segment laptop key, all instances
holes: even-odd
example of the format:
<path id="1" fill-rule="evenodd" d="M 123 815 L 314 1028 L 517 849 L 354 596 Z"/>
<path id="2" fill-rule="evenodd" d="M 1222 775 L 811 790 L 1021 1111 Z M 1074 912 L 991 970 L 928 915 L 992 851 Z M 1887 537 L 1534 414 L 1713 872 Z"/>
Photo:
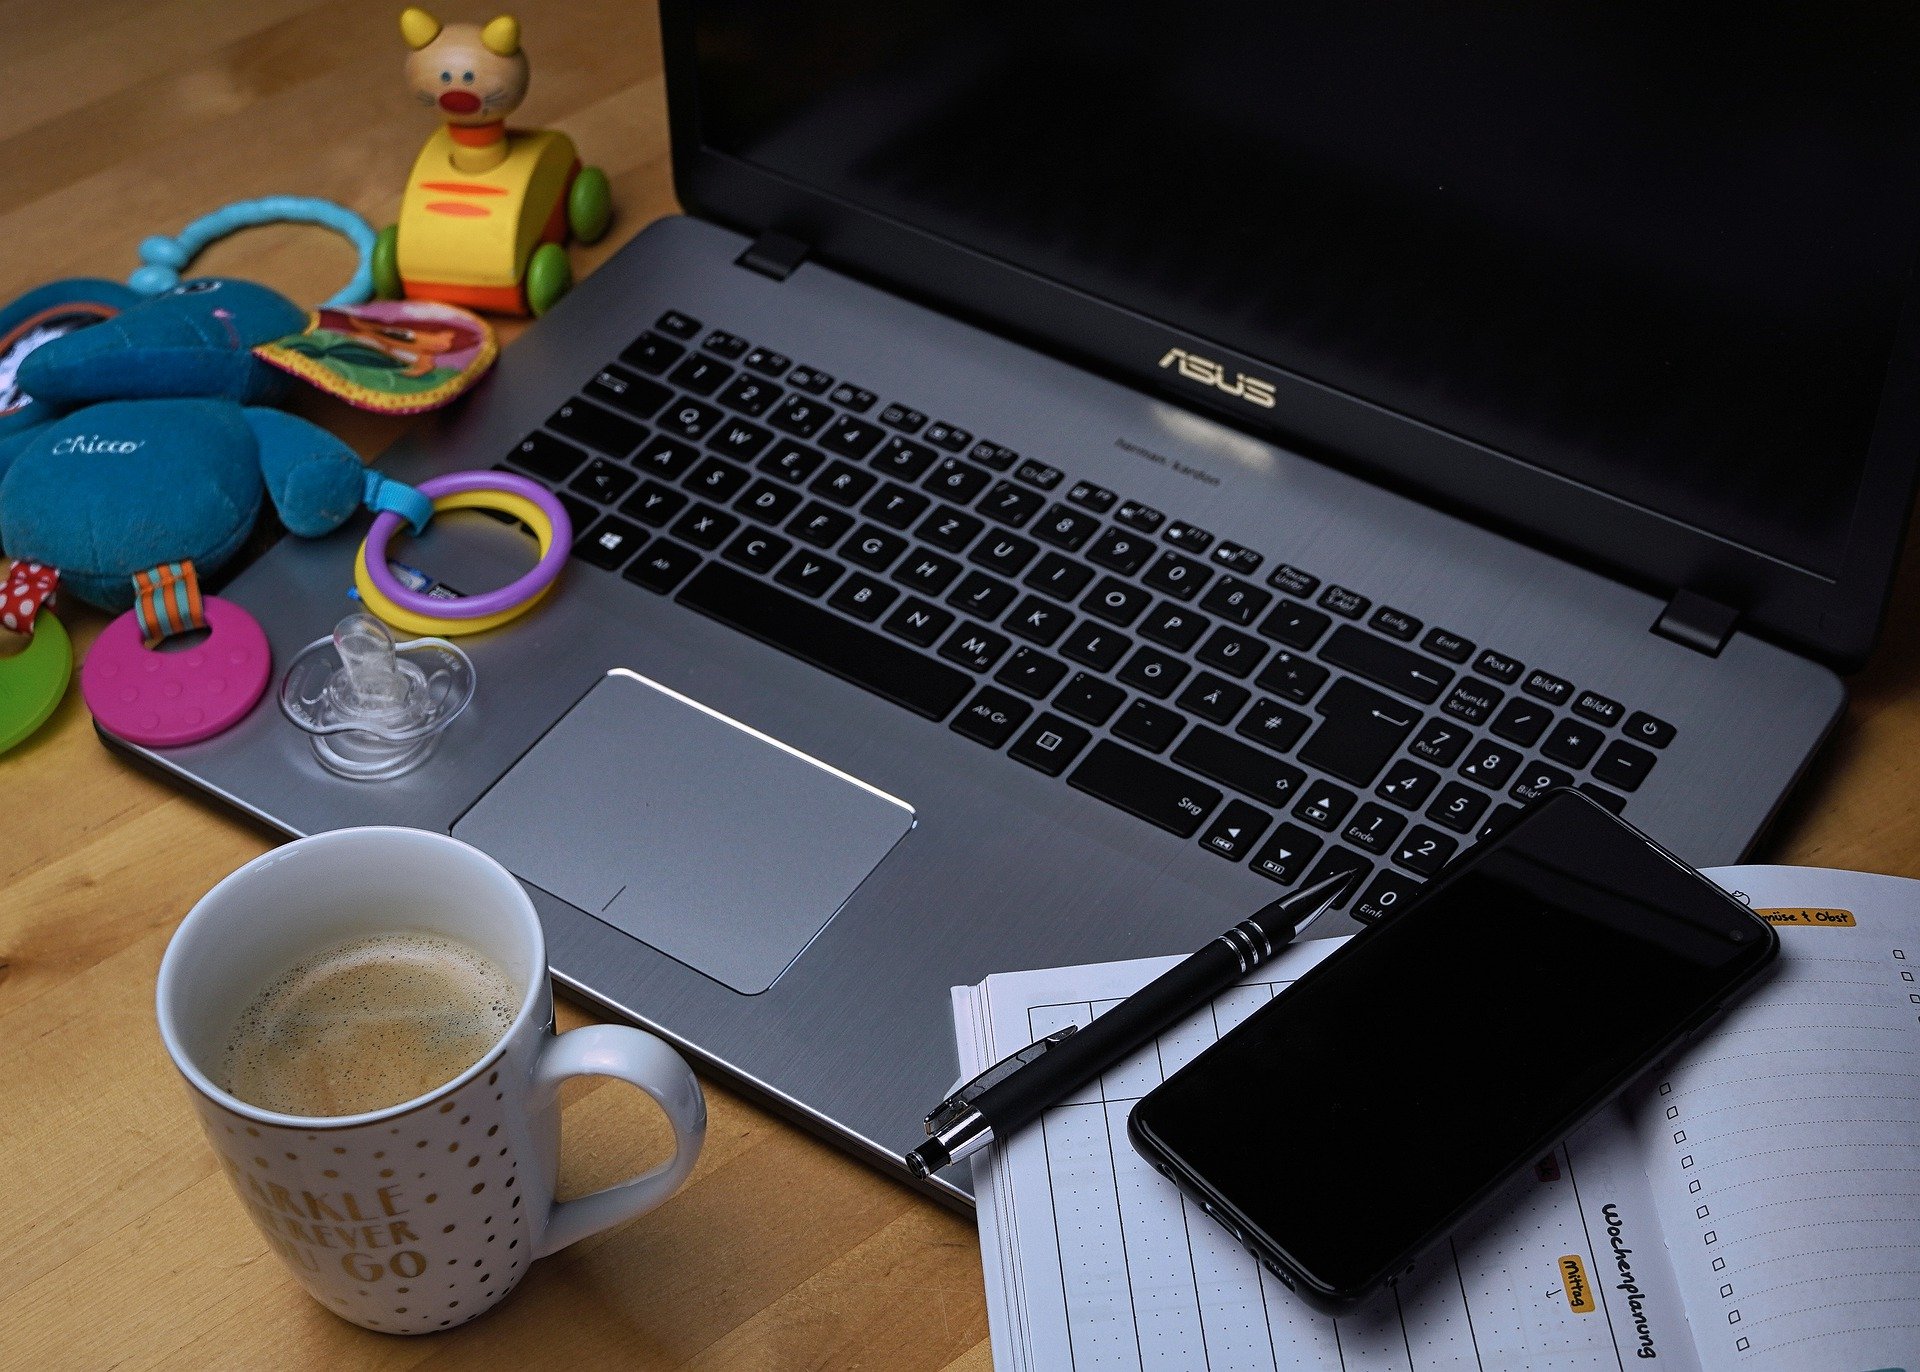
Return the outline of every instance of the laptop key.
<path id="1" fill-rule="evenodd" d="M 710 396 L 734 374 L 734 369 L 714 357 L 695 355 L 687 358 L 672 370 L 668 379 L 686 391 L 702 396 Z"/>
<path id="2" fill-rule="evenodd" d="M 1054 707 L 1080 720 L 1097 726 L 1105 723 L 1125 700 L 1125 692 L 1112 684 L 1084 672 L 1076 672 L 1054 699 Z"/>
<path id="3" fill-rule="evenodd" d="M 672 398 L 672 391 L 658 382 L 622 367 L 610 366 L 601 370 L 582 390 L 592 398 L 638 419 L 649 419 Z"/>
<path id="4" fill-rule="evenodd" d="M 996 532 L 976 545 L 968 558 L 972 562 L 1007 576 L 1018 575 L 1039 552 L 1038 544 L 1018 535 L 1004 532 Z"/>
<path id="5" fill-rule="evenodd" d="M 747 340 L 726 331 L 717 329 L 710 332 L 701 344 L 703 348 L 730 360 L 737 360 L 743 356 L 749 345 Z"/>
<path id="6" fill-rule="evenodd" d="M 1307 782 L 1307 773 L 1265 750 L 1243 743 L 1204 725 L 1194 725 L 1171 758 L 1176 763 L 1275 808 L 1284 808 Z"/>
<path id="7" fill-rule="evenodd" d="M 796 442 L 779 441 L 759 461 L 759 469 L 796 485 L 803 482 L 815 473 L 826 460 L 823 454 Z"/>
<path id="8" fill-rule="evenodd" d="M 593 565 L 609 570 L 617 570 L 646 540 L 646 535 L 636 526 L 616 516 L 608 515 L 603 517 L 574 544 L 573 553 Z"/>
<path id="9" fill-rule="evenodd" d="M 656 323 L 655 327 L 664 332 L 684 340 L 691 340 L 698 335 L 702 327 L 701 322 L 676 310 L 668 310 L 660 316 Z"/>
<path id="10" fill-rule="evenodd" d="M 923 412 L 895 403 L 890 403 L 882 409 L 879 416 L 880 422 L 907 434 L 917 433 L 927 423 L 927 417 Z"/>
<path id="11" fill-rule="evenodd" d="M 1439 774 L 1408 759 L 1400 759 L 1393 762 L 1375 789 L 1375 794 L 1407 809 L 1419 808 L 1439 781 Z"/>
<path id="12" fill-rule="evenodd" d="M 1211 554 L 1212 560 L 1222 567 L 1245 576 L 1250 576 L 1256 573 L 1263 560 L 1263 555 L 1248 547 L 1229 541 L 1223 541 Z"/>
<path id="13" fill-rule="evenodd" d="M 1403 703 L 1348 678 L 1340 678 L 1328 689 L 1314 709 L 1323 719 L 1298 753 L 1304 763 L 1355 785 L 1368 786 L 1404 741 L 1419 719 L 1418 712 Z"/>
<path id="14" fill-rule="evenodd" d="M 1268 650 L 1267 645 L 1254 637 L 1224 625 L 1217 627 L 1195 654 L 1201 663 L 1240 678 L 1248 676 L 1265 656 Z"/>
<path id="15" fill-rule="evenodd" d="M 801 495 L 789 487 L 765 478 L 759 478 L 735 501 L 735 507 L 750 516 L 775 525 L 784 520 L 802 501 Z"/>
<path id="16" fill-rule="evenodd" d="M 1485 723 L 1504 698 L 1504 692 L 1487 682 L 1470 677 L 1459 682 L 1441 705 L 1442 712 L 1472 724 Z"/>
<path id="17" fill-rule="evenodd" d="M 1309 650 L 1331 626 L 1331 617 L 1292 600 L 1282 599 L 1257 627 L 1257 632 L 1295 649 Z"/>
<path id="18" fill-rule="evenodd" d="M 688 497 L 683 493 L 652 480 L 645 480 L 619 506 L 622 513 L 656 528 L 662 527 L 688 504 Z"/>
<path id="19" fill-rule="evenodd" d="M 792 365 L 791 359 L 783 354 L 760 347 L 753 347 L 742 360 L 744 366 L 771 378 L 777 378 L 783 375 Z"/>
<path id="20" fill-rule="evenodd" d="M 1191 648 L 1210 623 L 1203 615 L 1172 602 L 1162 601 L 1139 627 L 1143 636 L 1172 649 L 1183 652 Z"/>
<path id="21" fill-rule="evenodd" d="M 995 471 L 1006 471 L 1011 469 L 1020 455 L 1001 444 L 983 440 L 973 445 L 968 454 L 970 459 Z"/>
<path id="22" fill-rule="evenodd" d="M 887 434 L 877 423 L 844 414 L 836 421 L 818 434 L 815 440 L 823 447 L 843 457 L 858 460 L 866 458 Z"/>
<path id="23" fill-rule="evenodd" d="M 1294 824 L 1283 822 L 1255 855 L 1251 864 L 1254 871 L 1284 885 L 1296 882 L 1325 842 L 1320 837 Z"/>
<path id="24" fill-rule="evenodd" d="M 1132 575 L 1149 560 L 1154 551 L 1153 545 L 1145 539 L 1116 527 L 1109 527 L 1087 548 L 1086 555 L 1091 561 L 1123 575 Z"/>
<path id="25" fill-rule="evenodd" d="M 787 526 L 787 531 L 802 541 L 823 549 L 840 541 L 855 523 L 854 516 L 812 500 L 807 503 Z"/>
<path id="26" fill-rule="evenodd" d="M 721 554 L 725 559 L 750 570 L 764 574 L 770 573 L 793 548 L 791 541 L 749 525 L 738 534 Z"/>
<path id="27" fill-rule="evenodd" d="M 1553 717 L 1550 709 L 1531 700 L 1516 696 L 1507 701 L 1489 727 L 1494 734 L 1525 747 L 1531 747 L 1545 731 Z"/>
<path id="28" fill-rule="evenodd" d="M 1158 698 L 1166 698 L 1192 670 L 1188 664 L 1154 648 L 1143 645 L 1137 649 L 1117 674 L 1121 682 Z"/>
<path id="29" fill-rule="evenodd" d="M 1316 603 L 1321 607 L 1351 619 L 1357 619 L 1366 613 L 1372 602 L 1368 598 L 1348 588 L 1337 585 L 1328 585 L 1319 596 Z"/>
<path id="30" fill-rule="evenodd" d="M 1010 757 L 1049 776 L 1058 776 L 1085 747 L 1092 737 L 1088 730 L 1052 714 L 1042 713 L 1009 750 Z"/>
<path id="31" fill-rule="evenodd" d="M 1032 526 L 1035 537 L 1068 551 L 1078 551 L 1093 535 L 1099 527 L 1099 521 L 1092 516 L 1069 509 L 1065 505 L 1055 504 Z"/>
<path id="32" fill-rule="evenodd" d="M 1036 644 L 1049 646 L 1059 639 L 1074 619 L 1072 612 L 1032 595 L 1023 598 L 1002 622 L 1012 632 Z"/>
<path id="33" fill-rule="evenodd" d="M 587 455 L 580 449 L 542 432 L 535 432 L 522 441 L 508 456 L 508 460 L 520 468 L 549 482 L 562 482 L 579 468 Z"/>
<path id="34" fill-rule="evenodd" d="M 1137 745 L 1153 753 L 1163 752 L 1179 734 L 1186 722 L 1177 712 L 1147 700 L 1136 698 L 1113 724 L 1112 731 L 1116 737 Z"/>
<path id="35" fill-rule="evenodd" d="M 1107 488 L 1089 482 L 1078 481 L 1068 491 L 1065 499 L 1097 514 L 1106 514 L 1117 501 L 1116 493 Z"/>
<path id="36" fill-rule="evenodd" d="M 1344 625 L 1335 630 L 1319 650 L 1320 657 L 1329 664 L 1423 703 L 1433 703 L 1453 678 L 1451 670 L 1437 665 L 1428 657 L 1394 644 L 1354 626 Z"/>
<path id="37" fill-rule="evenodd" d="M 1204 553 L 1214 540 L 1213 533 L 1176 518 L 1161 534 L 1163 540 L 1186 551 L 1198 554 Z"/>
<path id="38" fill-rule="evenodd" d="M 919 591 L 927 595 L 938 595 L 950 586 L 963 569 L 959 563 L 941 553 L 930 553 L 924 548 L 917 548 L 897 567 L 893 568 L 893 579 L 911 591 Z"/>
<path id="39" fill-rule="evenodd" d="M 1248 690 L 1211 673 L 1201 672 L 1181 692 L 1176 703 L 1182 708 L 1215 724 L 1227 725 L 1252 696 Z"/>
<path id="40" fill-rule="evenodd" d="M 1099 740 L 1066 780 L 1073 787 L 1185 839 L 1192 837 L 1206 817 L 1218 806 L 1223 796 L 1218 790 L 1195 781 L 1166 764 L 1109 740 Z"/>
<path id="41" fill-rule="evenodd" d="M 696 502 L 672 524 L 672 533 L 707 550 L 717 549 L 740 525 L 738 518 L 704 503 Z"/>
<path id="42" fill-rule="evenodd" d="M 1048 696 L 1066 674 L 1068 670 L 1064 664 L 1031 648 L 1021 647 L 1016 650 L 995 675 L 995 681 L 1039 700 Z"/>
<path id="43" fill-rule="evenodd" d="M 987 619 L 997 619 L 1018 596 L 1017 589 L 981 571 L 969 571 L 947 597 L 948 602 L 965 612 Z"/>
<path id="44" fill-rule="evenodd" d="M 570 488 L 589 499 L 605 504 L 615 503 L 634 485 L 636 478 L 632 471 L 607 459 L 595 457 L 569 483 Z"/>
<path id="45" fill-rule="evenodd" d="M 944 450 L 956 454 L 962 452 L 972 440 L 972 434 L 943 421 L 935 421 L 927 429 L 924 435 L 927 441 Z"/>
<path id="46" fill-rule="evenodd" d="M 964 736 L 996 749 L 1003 745 L 1032 711 L 1032 707 L 1007 693 L 991 687 L 983 687 L 954 719 L 950 727 Z"/>
<path id="47" fill-rule="evenodd" d="M 1308 702 L 1331 675 L 1327 668 L 1282 648 L 1271 659 L 1256 678 L 1256 685 L 1297 703 Z"/>
<path id="48" fill-rule="evenodd" d="M 1080 620 L 1059 647 L 1062 654 L 1076 661 L 1100 671 L 1109 671 L 1133 645 L 1127 636 L 1091 620 Z"/>
<path id="49" fill-rule="evenodd" d="M 645 372 L 656 375 L 662 373 L 685 353 L 684 347 L 656 333 L 648 332 L 635 339 L 621 354 L 621 360 Z"/>
<path id="50" fill-rule="evenodd" d="M 1460 833 L 1471 832 L 1490 803 L 1486 794 L 1457 782 L 1449 782 L 1443 787 L 1426 813 L 1428 818 Z"/>
<path id="51" fill-rule="evenodd" d="M 1367 621 L 1370 628 L 1404 642 L 1410 642 L 1418 635 L 1422 626 L 1422 622 L 1400 610 L 1381 605 Z"/>
<path id="52" fill-rule="evenodd" d="M 1083 590 L 1094 575 L 1093 570 L 1082 563 L 1072 561 L 1055 552 L 1048 552 L 1029 570 L 1023 579 L 1023 584 L 1054 598 L 1069 602 Z"/>
<path id="53" fill-rule="evenodd" d="M 1266 697 L 1261 697 L 1236 728 L 1238 734 L 1279 752 L 1289 751 L 1305 733 L 1312 723 L 1310 717 Z"/>
<path id="54" fill-rule="evenodd" d="M 835 412 L 823 402 L 798 394 L 789 394 L 767 417 L 767 421 L 772 427 L 799 438 L 810 439 L 832 418 Z"/>
<path id="55" fill-rule="evenodd" d="M 1056 467 L 1036 459 L 1026 459 L 1017 464 L 1013 474 L 1016 479 L 1049 491 L 1058 486 L 1064 477 L 1064 473 Z"/>
<path id="56" fill-rule="evenodd" d="M 788 559 L 776 574 L 777 581 L 810 597 L 818 597 L 842 577 L 847 569 L 833 560 L 801 549 Z"/>
<path id="57" fill-rule="evenodd" d="M 1086 612 L 1110 623 L 1123 627 L 1133 622 L 1151 602 L 1150 594 L 1136 586 L 1113 577 L 1103 577 L 1082 601 L 1081 606 Z"/>
<path id="58" fill-rule="evenodd" d="M 968 465 L 957 458 L 945 458 L 935 465 L 922 482 L 924 488 L 961 505 L 969 503 L 991 483 L 991 478 L 976 467 Z"/>
<path id="59" fill-rule="evenodd" d="M 872 571 L 885 571 L 907 551 L 909 544 L 905 538 L 869 524 L 860 527 L 841 545 L 840 552 L 851 561 Z"/>
<path id="60" fill-rule="evenodd" d="M 1280 564 L 1267 578 L 1268 584 L 1290 596 L 1303 600 L 1311 597 L 1321 584 L 1318 578 L 1288 564 Z"/>
<path id="61" fill-rule="evenodd" d="M 1200 608 L 1242 627 L 1250 626 L 1274 597 L 1270 593 L 1238 577 L 1227 575 L 1217 580 L 1200 601 Z"/>
<path id="62" fill-rule="evenodd" d="M 907 530 L 934 503 L 919 491 L 909 491 L 903 486 L 888 482 L 866 498 L 866 505 L 860 506 L 860 512 L 878 520 L 890 530 Z"/>
<path id="63" fill-rule="evenodd" d="M 827 602 L 832 607 L 866 622 L 874 621 L 902 594 L 899 590 L 863 573 L 855 572 L 844 579 L 833 591 Z"/>
<path id="64" fill-rule="evenodd" d="M 660 428 L 684 439 L 697 440 L 702 438 L 725 417 L 724 412 L 713 406 L 697 400 L 683 397 L 670 404 L 654 421 Z"/>
<path id="65" fill-rule="evenodd" d="M 877 397 L 872 391 L 843 381 L 832 389 L 830 397 L 835 403 L 843 406 L 857 413 L 863 414 L 877 401 Z"/>
<path id="66" fill-rule="evenodd" d="M 1443 767 L 1451 766 L 1457 759 L 1471 737 L 1470 731 L 1447 720 L 1432 718 L 1427 721 L 1409 746 L 1409 751 Z"/>
<path id="67" fill-rule="evenodd" d="M 1478 741 L 1469 749 L 1458 769 L 1459 775 L 1494 790 L 1503 787 L 1521 762 L 1521 753 L 1484 739 Z"/>
<path id="68" fill-rule="evenodd" d="M 1592 766 L 1593 778 L 1617 789 L 1631 792 L 1638 789 L 1657 760 L 1656 754 L 1635 744 L 1616 739 Z"/>
<path id="69" fill-rule="evenodd" d="M 1462 637 L 1449 631 L 1436 627 L 1428 632 L 1420 644 L 1424 650 L 1455 663 L 1464 663 L 1472 656 L 1475 645 Z"/>
<path id="70" fill-rule="evenodd" d="M 1483 650 L 1475 662 L 1473 671 L 1506 685 L 1512 685 L 1520 680 L 1525 670 L 1523 665 L 1517 660 L 1491 649 Z"/>
<path id="71" fill-rule="evenodd" d="M 1636 741 L 1657 749 L 1665 749 L 1677 734 L 1673 725 L 1644 712 L 1636 711 L 1629 716 L 1622 732 Z"/>
<path id="72" fill-rule="evenodd" d="M 908 595 L 883 623 L 883 628 L 921 647 L 930 647 L 954 621 L 953 614 L 916 597 Z"/>
<path id="73" fill-rule="evenodd" d="M 810 395 L 818 396 L 826 393 L 833 384 L 834 377 L 810 366 L 801 366 L 794 369 L 786 378 L 789 385 Z"/>
<path id="74" fill-rule="evenodd" d="M 948 636 L 938 650 L 940 656 L 976 673 L 988 671 L 1011 647 L 1011 641 L 1005 636 L 972 621 L 963 621 Z"/>
<path id="75" fill-rule="evenodd" d="M 1434 876 L 1458 849 L 1458 843 L 1455 839 L 1425 826 L 1415 826 L 1399 845 L 1392 860 L 1398 865 L 1426 877 Z"/>
<path id="76" fill-rule="evenodd" d="M 737 461 L 751 461 L 771 442 L 774 436 L 770 430 L 743 420 L 729 420 L 718 427 L 706 443 L 709 448 Z"/>
<path id="77" fill-rule="evenodd" d="M 1552 729 L 1540 746 L 1540 751 L 1550 759 L 1576 769 L 1584 767 L 1598 749 L 1603 739 L 1602 731 L 1596 726 L 1570 717 L 1563 717 Z"/>
<path id="78" fill-rule="evenodd" d="M 1295 815 L 1317 828 L 1332 831 L 1355 802 L 1354 793 L 1323 781 L 1315 780 L 1309 782 L 1302 790 L 1293 811 Z"/>
<path id="79" fill-rule="evenodd" d="M 1351 879 L 1345 891 L 1333 904 L 1334 910 L 1345 909 L 1364 886 L 1367 876 L 1373 869 L 1373 864 L 1365 858 L 1349 849 L 1336 846 L 1327 850 L 1308 872 L 1305 883 L 1311 885 L 1336 875 L 1349 875 Z"/>
<path id="80" fill-rule="evenodd" d="M 1565 705 L 1573 694 L 1573 685 L 1566 680 L 1536 669 L 1528 674 L 1521 689 L 1528 694 L 1555 705 Z"/>
<path id="81" fill-rule="evenodd" d="M 623 577 L 661 595 L 670 592 L 700 564 L 700 554 L 664 538 L 657 538 L 623 572 Z"/>
<path id="82" fill-rule="evenodd" d="M 961 553 L 986 528 L 985 523 L 974 516 L 943 505 L 938 507 L 922 521 L 915 531 L 916 537 L 946 552 Z"/>
<path id="83" fill-rule="evenodd" d="M 545 422 L 545 427 L 568 438 L 616 458 L 623 458 L 636 450 L 648 435 L 644 426 L 584 400 L 575 400 L 563 404 Z"/>
<path id="84" fill-rule="evenodd" d="M 1114 515 L 1115 519 L 1131 528 L 1150 535 L 1156 532 L 1165 521 L 1164 513 L 1155 508 L 1133 500 L 1126 500 L 1121 503 Z"/>
<path id="85" fill-rule="evenodd" d="M 1372 855 L 1384 856 L 1389 853 L 1393 841 L 1405 826 L 1405 817 L 1374 802 L 1367 802 L 1341 830 L 1341 840 Z"/>
<path id="86" fill-rule="evenodd" d="M 1361 896 L 1352 906 L 1350 912 L 1355 919 L 1368 923 L 1377 923 L 1389 917 L 1413 899 L 1422 883 L 1416 879 L 1385 866 L 1377 870 Z"/>
<path id="87" fill-rule="evenodd" d="M 897 435 L 887 439 L 870 460 L 870 464 L 888 476 L 903 482 L 917 481 L 936 462 L 937 454 L 931 447 Z"/>
<path id="88" fill-rule="evenodd" d="M 1619 702 L 1591 691 L 1582 691 L 1572 705 L 1574 712 L 1602 725 L 1610 727 L 1620 722 L 1625 713 L 1624 708 Z"/>
<path id="89" fill-rule="evenodd" d="M 1214 575 L 1203 563 L 1170 550 L 1162 552 L 1154 563 L 1143 575 L 1142 580 L 1146 585 L 1183 601 L 1190 600 Z"/>
<path id="90" fill-rule="evenodd" d="M 1038 492 L 1015 486 L 1005 481 L 999 481 L 991 488 L 976 508 L 989 517 L 1016 528 L 1023 527 L 1041 510 L 1045 503 L 1044 499 Z"/>
<path id="91" fill-rule="evenodd" d="M 1248 803 L 1236 799 L 1229 802 L 1201 837 L 1200 844 L 1205 849 L 1236 863 L 1245 858 L 1272 824 L 1272 816 Z"/>
<path id="92" fill-rule="evenodd" d="M 697 495 L 716 501 L 729 501 L 751 481 L 747 470 L 714 457 L 708 457 L 683 483 Z"/>
<path id="93" fill-rule="evenodd" d="M 1574 779 L 1573 775 L 1545 762 L 1529 761 L 1520 768 L 1509 792 L 1511 797 L 1524 803 L 1530 803 L 1538 799 L 1551 789 L 1572 784 Z"/>

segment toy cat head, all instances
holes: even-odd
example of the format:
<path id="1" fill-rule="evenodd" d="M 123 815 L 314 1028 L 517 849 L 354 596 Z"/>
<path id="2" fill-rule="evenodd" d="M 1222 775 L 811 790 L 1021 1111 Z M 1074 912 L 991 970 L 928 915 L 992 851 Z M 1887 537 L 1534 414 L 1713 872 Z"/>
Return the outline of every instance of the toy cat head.
<path id="1" fill-rule="evenodd" d="M 284 391 L 286 376 L 254 355 L 255 346 L 299 332 L 306 322 L 306 312 L 268 287 L 237 279 L 209 277 L 189 280 L 159 295 L 132 304 L 113 317 L 48 342 L 28 355 L 20 364 L 17 383 L 26 394 L 62 409 L 103 400 L 172 397 L 224 398 L 248 405 L 270 401 Z"/>
<path id="2" fill-rule="evenodd" d="M 498 122 L 520 105 L 529 83 L 529 63 L 521 47 L 518 20 L 501 15 L 483 26 L 470 23 L 444 24 L 423 9 L 407 8 L 400 17 L 401 33 L 412 50 L 404 68 L 410 89 L 423 104 L 433 106 L 452 125 L 477 125 Z"/>

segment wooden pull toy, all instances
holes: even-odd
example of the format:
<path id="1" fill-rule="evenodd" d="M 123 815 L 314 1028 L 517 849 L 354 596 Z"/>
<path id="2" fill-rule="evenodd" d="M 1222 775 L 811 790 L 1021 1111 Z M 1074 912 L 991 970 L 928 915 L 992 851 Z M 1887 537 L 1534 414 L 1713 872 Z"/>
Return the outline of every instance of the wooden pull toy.
<path id="1" fill-rule="evenodd" d="M 603 236 L 611 216 L 610 190 L 604 171 L 582 166 L 570 138 L 558 131 L 508 129 L 504 120 L 525 99 L 530 73 L 517 20 L 504 14 L 483 25 L 442 22 L 421 8 L 407 8 L 400 17 L 400 31 L 411 51 L 405 69 L 408 85 L 420 103 L 433 107 L 446 122 L 421 149 L 405 188 L 398 222 L 380 233 L 374 252 L 374 284 L 381 297 L 432 300 L 502 314 L 542 314 L 569 290 L 573 279 L 565 245 L 570 237 L 589 244 Z"/>

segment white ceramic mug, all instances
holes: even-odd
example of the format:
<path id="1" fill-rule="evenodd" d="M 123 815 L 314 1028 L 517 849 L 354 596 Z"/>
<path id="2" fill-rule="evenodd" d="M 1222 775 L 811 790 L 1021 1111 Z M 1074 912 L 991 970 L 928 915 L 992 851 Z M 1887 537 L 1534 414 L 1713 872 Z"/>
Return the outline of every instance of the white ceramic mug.
<path id="1" fill-rule="evenodd" d="M 256 1225 L 316 1300 L 344 1318 L 381 1332 L 424 1333 L 458 1324 L 493 1306 L 517 1284 L 532 1260 L 663 1203 L 688 1177 L 704 1140 L 704 1097 L 687 1063 L 657 1037 L 633 1028 L 594 1025 L 556 1037 L 543 931 L 529 898 L 514 877 L 485 854 L 449 836 L 392 826 L 330 831 L 287 844 L 231 873 L 192 908 L 169 943 L 158 977 L 157 1010 L 162 1040 L 189 1085 L 206 1134 Z M 298 1117 L 252 1107 L 214 1081 L 234 1024 L 255 995 L 304 957 L 351 940 L 411 929 L 450 936 L 489 956 L 523 993 L 510 1027 L 484 1056 L 443 1087 L 390 1108 L 350 1116 Z M 553 1199 L 559 1144 L 558 1084 L 578 1074 L 615 1077 L 636 1085 L 660 1103 L 677 1145 L 668 1162 L 622 1185 L 564 1202 Z"/>

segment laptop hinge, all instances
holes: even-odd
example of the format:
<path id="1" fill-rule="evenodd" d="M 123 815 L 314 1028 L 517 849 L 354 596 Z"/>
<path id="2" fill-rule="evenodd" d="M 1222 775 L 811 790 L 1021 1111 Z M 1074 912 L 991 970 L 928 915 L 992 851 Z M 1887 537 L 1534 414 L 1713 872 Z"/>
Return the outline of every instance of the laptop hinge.
<path id="1" fill-rule="evenodd" d="M 1732 635 L 1738 619 L 1738 611 L 1690 590 L 1682 589 L 1676 592 L 1652 627 L 1654 632 L 1706 655 L 1717 657 Z"/>
<path id="2" fill-rule="evenodd" d="M 736 260 L 736 264 L 755 271 L 776 281 L 783 281 L 807 258 L 808 246 L 801 241 L 783 233 L 770 230 L 762 233 Z"/>

